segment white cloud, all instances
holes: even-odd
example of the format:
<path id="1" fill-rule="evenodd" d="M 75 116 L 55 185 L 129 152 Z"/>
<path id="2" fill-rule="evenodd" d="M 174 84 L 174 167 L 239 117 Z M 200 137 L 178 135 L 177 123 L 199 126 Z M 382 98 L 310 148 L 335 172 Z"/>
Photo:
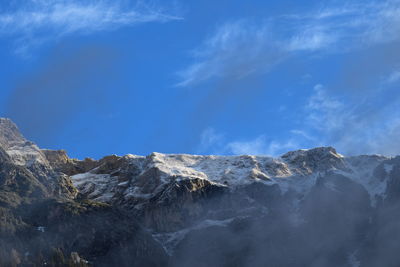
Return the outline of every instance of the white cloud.
<path id="1" fill-rule="evenodd" d="M 224 142 L 224 135 L 220 133 L 217 132 L 214 128 L 210 127 L 204 129 L 200 137 L 200 144 L 198 150 L 197 148 L 198 153 L 202 153 L 206 151 L 211 151 L 213 154 L 216 149 L 220 149 L 221 144 Z"/>
<path id="2" fill-rule="evenodd" d="M 287 51 L 295 53 L 304 51 L 309 52 L 319 51 L 319 50 L 328 48 L 336 43 L 338 38 L 337 34 L 334 34 L 325 27 L 321 25 L 312 25 L 300 30 L 292 35 L 288 40 L 288 44 L 285 48 Z"/>
<path id="3" fill-rule="evenodd" d="M 265 135 L 261 135 L 256 138 L 252 140 L 244 141 L 236 141 L 228 143 L 226 146 L 227 151 L 236 155 L 261 155 L 278 156 L 283 154 L 290 150 L 297 149 L 299 148 L 299 144 L 293 139 L 285 140 L 287 141 L 281 142 L 276 140 L 268 141 Z"/>
<path id="4" fill-rule="evenodd" d="M 178 73 L 180 79 L 179 86 L 192 86 L 207 80 L 218 78 L 240 79 L 254 73 L 265 73 L 277 64 L 298 53 L 341 53 L 374 45 L 399 40 L 400 22 L 400 0 L 388 0 L 377 2 L 357 2 L 340 6 L 333 6 L 307 14 L 286 15 L 256 22 L 242 20 L 225 24 L 219 27 L 214 34 L 192 53 L 194 60 L 186 69 Z"/>
<path id="5" fill-rule="evenodd" d="M 322 146 L 322 144 L 317 143 L 319 142 L 318 138 L 314 136 L 307 132 L 308 131 L 297 129 L 293 129 L 295 130 L 291 130 L 290 133 L 291 134 L 293 135 L 292 139 L 296 139 L 298 143 L 299 138 L 296 137 L 301 137 L 302 140 L 303 138 L 306 142 L 310 142 L 314 145 L 312 146 Z M 303 148 L 305 147 L 304 145 Z"/>
<path id="6" fill-rule="evenodd" d="M 88 34 L 101 31 L 112 30 L 125 26 L 130 26 L 142 23 L 151 22 L 164 22 L 181 18 L 166 14 L 161 8 L 154 6 L 146 6 L 142 1 L 130 6 L 121 0 L 109 1 L 103 0 L 97 1 L 73 0 L 69 1 L 43 0 L 29 0 L 21 3 L 14 9 L 0 10 L 0 36 L 13 36 L 17 41 L 19 49 L 33 45 L 42 43 L 49 40 L 55 40 L 61 37 L 72 34 Z"/>
<path id="7" fill-rule="evenodd" d="M 307 136 L 311 136 L 310 133 L 314 133 L 311 140 L 313 145 L 330 145 L 335 147 L 341 152 L 345 154 L 361 154 L 378 153 L 390 155 L 395 155 L 400 153 L 400 145 L 397 140 L 400 135 L 400 112 L 398 109 L 400 102 L 400 98 L 393 95 L 391 101 L 384 100 L 384 106 L 381 101 L 392 95 L 383 89 L 372 92 L 362 98 L 359 98 L 357 102 L 341 100 L 329 93 L 327 89 L 320 85 L 317 85 L 309 99 L 307 104 L 304 110 L 307 115 L 304 127 L 301 131 Z"/>
<path id="8" fill-rule="evenodd" d="M 393 97 L 392 102 L 385 101 L 383 107 L 381 100 L 391 94 L 391 91 L 383 92 L 379 90 L 359 98 L 357 102 L 347 101 L 334 96 L 332 91 L 319 84 L 314 89 L 304 106 L 303 114 L 304 120 L 301 127 L 289 131 L 285 138 L 270 140 L 263 134 L 251 140 L 224 142 L 220 152 L 227 154 L 245 154 L 278 156 L 288 151 L 297 149 L 324 146 L 333 146 L 341 153 L 346 155 L 371 154 L 398 155 L 400 151 L 400 144 L 398 140 L 400 133 L 400 97 Z"/>
<path id="9" fill-rule="evenodd" d="M 396 70 L 397 71 L 393 71 L 387 78 L 385 82 L 389 84 L 398 83 L 396 82 L 400 81 L 400 71 Z"/>
<path id="10" fill-rule="evenodd" d="M 314 87 L 314 92 L 308 100 L 306 107 L 306 109 L 309 113 L 307 119 L 309 124 L 311 124 L 314 128 L 319 129 L 335 129 L 342 125 L 341 111 L 344 107 L 344 104 L 339 100 L 329 96 L 325 88 L 322 85 L 318 84 Z"/>
<path id="11" fill-rule="evenodd" d="M 356 71 L 350 70 L 349 76 L 340 86 L 342 90 L 332 90 L 318 83 L 304 105 L 302 115 L 296 123 L 296 129 L 285 133 L 286 138 L 270 140 L 264 135 L 248 140 L 224 141 L 222 146 L 223 153 L 243 154 L 265 154 L 278 155 L 288 150 L 327 145 L 336 147 L 342 154 L 367 154 L 376 153 L 395 155 L 400 153 L 400 144 L 398 140 L 400 133 L 400 95 L 395 87 L 400 79 L 397 62 L 398 58 L 389 54 L 397 51 L 397 43 L 400 39 L 400 1 L 396 0 L 375 2 L 358 2 L 341 7 L 331 7 L 308 14 L 288 15 L 261 22 L 257 24 L 244 20 L 223 25 L 193 53 L 194 63 L 181 73 L 181 86 L 191 86 L 210 79 L 240 79 L 251 74 L 259 74 L 267 72 L 276 65 L 297 54 L 307 55 L 341 53 L 364 50 L 360 54 L 371 55 L 371 61 L 367 56 L 365 72 L 361 63 Z M 366 90 L 350 91 L 353 82 Z M 373 52 L 380 51 L 383 46 L 392 49 L 385 54 Z M 389 71 L 388 75 L 375 84 L 375 79 Z"/>
<path id="12" fill-rule="evenodd" d="M 265 136 L 260 136 L 256 138 L 256 139 L 248 141 L 238 141 L 232 142 L 227 144 L 227 149 L 233 153 L 234 154 L 238 154 L 240 155 L 245 154 L 256 155 L 267 154 L 268 146 L 266 143 Z"/>
<path id="13" fill-rule="evenodd" d="M 201 134 L 200 139 L 200 145 L 197 153 L 218 154 L 241 155 L 263 155 L 278 156 L 290 150 L 296 149 L 300 146 L 292 139 L 288 140 L 284 142 L 280 142 L 275 140 L 268 141 L 265 135 L 261 135 L 255 138 L 250 140 L 232 141 L 228 141 L 225 134 L 220 133 L 213 128 L 209 127 L 204 130 Z"/>
<path id="14" fill-rule="evenodd" d="M 244 155 L 242 154 L 251 155 L 263 155 L 278 156 L 290 150 L 296 149 L 300 146 L 293 140 L 289 140 L 284 142 L 279 142 L 275 140 L 268 142 L 265 136 L 262 135 L 252 140 L 246 141 L 236 141 L 228 143 L 226 146 L 226 150 L 236 155 Z"/>
<path id="15" fill-rule="evenodd" d="M 379 4 L 375 6 L 371 6 L 371 13 L 369 16 L 364 18 L 364 22 L 366 25 L 367 31 L 364 32 L 364 36 L 368 41 L 377 43 L 384 42 L 394 41 L 399 39 L 400 23 L 400 1 L 396 0 L 389 0 L 387 1 L 383 1 Z"/>
<path id="16" fill-rule="evenodd" d="M 302 115 L 304 119 L 303 124 L 298 128 L 290 130 L 283 138 L 271 139 L 264 135 L 257 136 L 253 139 L 243 140 L 227 140 L 225 134 L 218 133 L 215 129 L 209 128 L 204 131 L 201 138 L 204 149 L 202 152 L 211 152 L 217 154 L 231 154 L 238 155 L 242 154 L 279 156 L 291 150 L 323 146 L 333 146 L 341 153 L 346 155 L 371 154 L 398 155 L 400 151 L 400 144 L 398 140 L 400 133 L 400 96 L 391 95 L 392 91 L 383 89 L 371 92 L 356 102 L 335 96 L 334 92 L 317 83 L 304 106 Z M 391 96 L 391 101 L 381 100 Z"/>
<path id="17" fill-rule="evenodd" d="M 278 156 L 288 151 L 297 149 L 324 146 L 334 146 L 340 153 L 348 155 L 378 153 L 388 155 L 398 155 L 400 151 L 400 144 L 398 140 L 400 133 L 400 96 L 393 95 L 393 88 L 371 91 L 358 98 L 355 102 L 344 97 L 340 98 L 332 91 L 320 84 L 316 84 L 304 105 L 302 114 L 303 122 L 299 127 L 286 133 L 283 138 L 271 139 L 264 135 L 257 136 L 253 139 L 243 140 L 227 140 L 225 135 L 212 128 L 207 128 L 201 136 L 202 152 L 210 152 L 220 154 L 231 154 L 238 155 L 242 154 Z"/>
<path id="18" fill-rule="evenodd" d="M 280 48 L 280 44 L 269 37 L 270 33 L 269 28 L 265 25 L 262 27 L 256 27 L 246 21 L 239 21 L 226 24 L 220 27 L 212 37 L 205 41 L 203 45 L 192 53 L 196 60 L 193 64 L 186 69 L 177 74 L 182 78 L 178 86 L 186 86 L 194 84 L 217 77 L 228 77 L 234 79 L 239 79 L 247 76 L 252 73 L 267 70 L 282 59 L 284 55 Z"/>

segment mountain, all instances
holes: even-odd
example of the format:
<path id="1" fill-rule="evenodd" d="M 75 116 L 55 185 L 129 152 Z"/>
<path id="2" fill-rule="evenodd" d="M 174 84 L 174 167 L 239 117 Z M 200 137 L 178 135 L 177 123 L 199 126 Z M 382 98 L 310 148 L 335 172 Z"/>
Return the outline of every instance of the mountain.
<path id="1" fill-rule="evenodd" d="M 0 119 L 0 266 L 116 266 L 165 266 L 168 259 L 163 249 L 144 228 L 140 226 L 135 218 L 113 206 L 87 199 L 79 198 L 78 191 L 72 183 L 70 176 L 57 170 L 47 158 L 48 153 L 39 149 L 35 144 L 24 139 L 14 124 L 9 119 Z"/>
<path id="2" fill-rule="evenodd" d="M 400 266 L 400 256 L 397 252 L 400 230 L 400 157 L 387 157 L 379 155 L 343 156 L 330 146 L 289 152 L 279 157 L 255 156 L 209 156 L 153 153 L 147 156 L 126 155 L 122 156 L 111 155 L 98 160 L 88 158 L 83 160 L 69 158 L 64 150 L 45 150 L 26 140 L 10 120 L 0 118 L 0 266 L 41 266 L 45 263 L 49 266 L 86 266 L 227 266 L 350 266 Z"/>

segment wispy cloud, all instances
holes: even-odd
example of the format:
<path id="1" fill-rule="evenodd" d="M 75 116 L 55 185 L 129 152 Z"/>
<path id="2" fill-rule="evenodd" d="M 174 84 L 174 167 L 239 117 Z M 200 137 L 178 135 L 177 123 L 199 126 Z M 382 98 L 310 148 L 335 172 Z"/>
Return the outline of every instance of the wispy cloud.
<path id="1" fill-rule="evenodd" d="M 258 27 L 247 21 L 244 20 L 222 25 L 212 37 L 205 41 L 202 46 L 193 51 L 195 62 L 184 70 L 178 73 L 181 79 L 178 86 L 187 86 L 211 79 L 220 77 L 224 78 L 239 79 L 255 72 L 266 71 L 275 64 L 282 60 L 286 53 L 280 49 L 280 44 L 271 37 L 268 25 Z"/>
<path id="2" fill-rule="evenodd" d="M 264 134 L 248 140 L 227 140 L 224 135 L 220 134 L 213 129 L 203 133 L 212 133 L 211 137 L 206 139 L 216 141 L 207 143 L 207 150 L 219 154 L 233 154 L 238 155 L 243 154 L 279 156 L 290 150 L 323 146 L 334 146 L 339 152 L 347 155 L 370 154 L 398 155 L 400 148 L 398 140 L 400 133 L 400 97 L 393 94 L 398 89 L 389 87 L 382 87 L 380 90 L 369 92 L 355 102 L 344 97 L 340 98 L 333 91 L 318 83 L 306 101 L 301 115 L 304 119 L 299 128 L 290 130 L 283 134 L 284 138 L 271 139 Z M 391 101 L 386 101 L 387 97 L 391 97 Z"/>
<path id="3" fill-rule="evenodd" d="M 185 86 L 195 84 L 216 77 L 224 77 L 228 76 L 234 79 L 239 79 L 255 72 L 264 71 L 280 61 L 285 55 L 278 53 L 280 44 L 269 37 L 269 30 L 267 24 L 262 27 L 257 27 L 246 21 L 240 21 L 222 25 L 210 39 L 206 40 L 203 46 L 192 52 L 196 60 L 193 64 L 186 69 L 178 73 L 182 79 L 178 85 Z"/>
<path id="4" fill-rule="evenodd" d="M 393 88 L 383 88 L 382 90 L 371 92 L 356 102 L 338 98 L 321 85 L 317 85 L 304 108 L 306 119 L 302 130 L 303 136 L 303 146 L 307 141 L 313 145 L 329 145 L 334 146 L 340 151 L 345 154 L 362 154 L 377 153 L 391 155 L 395 155 L 399 153 L 400 149 L 397 140 L 400 133 L 400 112 L 398 108 L 400 101 L 399 97 L 393 97 Z M 387 101 L 386 98 L 392 96 L 391 101 Z"/>
<path id="5" fill-rule="evenodd" d="M 219 153 L 223 144 L 225 138 L 224 135 L 218 132 L 213 128 L 212 127 L 208 127 L 202 131 L 200 138 L 200 144 L 196 151 L 199 153 Z"/>
<path id="6" fill-rule="evenodd" d="M 299 146 L 293 138 L 283 142 L 280 142 L 275 140 L 271 141 L 267 141 L 266 135 L 261 135 L 252 140 L 244 141 L 237 141 L 231 142 L 226 145 L 227 150 L 232 153 L 236 155 L 241 155 L 245 154 L 250 155 L 263 155 L 278 156 L 290 150 L 298 148 Z"/>
<path id="7" fill-rule="evenodd" d="M 386 1 L 352 1 L 327 7 L 303 14 L 291 14 L 257 21 L 243 20 L 227 23 L 221 26 L 192 53 L 193 61 L 186 69 L 180 72 L 180 86 L 194 86 L 206 81 L 215 80 L 221 82 L 238 84 L 239 79 L 244 83 L 255 78 L 254 74 L 261 75 L 267 73 L 280 64 L 297 56 L 305 57 L 341 55 L 347 58 L 334 82 L 325 86 L 317 84 L 304 105 L 301 114 L 294 115 L 297 119 L 287 130 L 280 138 L 271 140 L 267 135 L 261 135 L 249 140 L 225 140 L 219 143 L 220 153 L 245 154 L 265 154 L 278 155 L 286 150 L 326 145 L 335 146 L 342 154 L 363 154 L 378 153 L 392 155 L 398 154 L 400 150 L 397 139 L 400 134 L 400 97 L 397 86 L 400 80 L 399 68 L 400 18 L 400 0 L 388 0 Z M 285 113 L 291 113 L 290 107 Z M 226 89 L 225 96 L 230 93 Z M 252 94 L 248 90 L 244 90 L 248 94 Z M 319 78 L 313 75 L 314 80 Z"/>
<path id="8" fill-rule="evenodd" d="M 142 23 L 151 22 L 165 22 L 182 18 L 176 16 L 167 14 L 161 7 L 154 5 L 148 5 L 143 2 L 137 2 L 128 4 L 126 1 L 118 0 L 111 1 L 107 0 L 93 1 L 79 0 L 62 1 L 64 0 L 28 0 L 18 2 L 7 9 L 0 10 L 0 36 L 14 37 L 17 43 L 17 49 L 23 50 L 33 45 L 42 43 L 51 40 L 56 40 L 64 36 L 74 34 L 88 34 L 101 31 L 112 30 L 125 26 L 130 26 Z"/>
<path id="9" fill-rule="evenodd" d="M 340 6 L 333 6 L 317 10 L 308 14 L 297 14 L 285 15 L 260 21 L 241 20 L 224 24 L 219 27 L 214 34 L 192 53 L 193 63 L 178 73 L 180 79 L 179 86 L 192 86 L 207 80 L 218 78 L 240 79 L 251 74 L 268 72 L 272 67 L 290 57 L 299 53 L 341 53 L 355 49 L 360 49 L 373 45 L 395 41 L 400 39 L 398 33 L 400 29 L 400 1 L 396 0 L 374 2 L 355 2 Z"/>
<path id="10" fill-rule="evenodd" d="M 252 140 L 246 141 L 237 141 L 226 144 L 229 151 L 232 151 L 233 154 L 249 154 L 253 155 L 266 154 L 268 149 L 268 146 L 266 142 L 265 136 L 260 136 Z"/>
<path id="11" fill-rule="evenodd" d="M 398 82 L 399 80 L 400 82 L 400 71 L 398 70 L 396 70 L 391 73 L 390 73 L 388 77 L 386 77 L 385 82 L 389 84 L 393 84 Z"/>
<path id="12" fill-rule="evenodd" d="M 275 140 L 270 140 L 263 134 L 252 139 L 244 140 L 228 140 L 225 134 L 219 132 L 213 128 L 209 127 L 202 131 L 200 138 L 201 142 L 198 151 L 200 153 L 222 154 L 235 155 L 263 155 L 278 156 L 290 150 L 299 148 L 299 144 L 293 139 L 286 140 L 282 142 Z"/>
<path id="13" fill-rule="evenodd" d="M 312 95 L 311 95 L 305 108 L 307 112 L 308 110 L 307 122 L 313 126 L 313 128 L 320 130 L 327 129 L 335 129 L 341 126 L 343 122 L 342 113 L 343 115 L 344 104 L 340 101 L 328 95 L 327 91 L 322 85 L 318 84 L 319 85 L 314 86 L 314 91 Z"/>

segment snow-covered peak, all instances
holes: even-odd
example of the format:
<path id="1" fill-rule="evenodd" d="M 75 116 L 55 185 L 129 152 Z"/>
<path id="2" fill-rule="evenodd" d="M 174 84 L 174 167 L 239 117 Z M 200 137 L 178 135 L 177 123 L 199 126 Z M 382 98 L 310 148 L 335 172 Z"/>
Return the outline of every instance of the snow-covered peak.
<path id="1" fill-rule="evenodd" d="M 311 149 L 305 149 L 294 151 L 289 152 L 281 156 L 281 159 L 288 164 L 292 168 L 296 169 L 297 173 L 305 175 L 313 173 L 319 171 L 328 171 L 336 169 L 346 169 L 345 157 L 338 153 L 336 151 L 333 147 L 318 147 Z"/>
<path id="2" fill-rule="evenodd" d="M 378 166 L 389 158 L 377 155 L 348 157 L 344 157 L 331 147 L 322 147 L 292 151 L 278 157 L 244 155 L 230 156 L 174 154 L 153 153 L 147 156 L 127 155 L 121 157 L 114 155 L 105 157 L 98 161 L 87 159 L 83 161 L 69 159 L 64 151 L 58 151 L 41 150 L 33 143 L 25 139 L 11 120 L 0 118 L 0 145 L 10 157 L 15 164 L 30 167 L 35 165 L 50 167 L 58 171 L 71 170 L 65 174 L 71 175 L 76 186 L 83 192 L 89 192 L 94 198 L 111 200 L 116 197 L 135 198 L 149 198 L 161 192 L 166 186 L 185 180 L 203 182 L 233 189 L 256 182 L 267 184 L 278 184 L 283 192 L 291 188 L 297 191 L 307 192 L 321 175 L 325 175 L 333 172 L 345 176 L 362 185 L 370 194 L 372 198 L 383 194 L 386 187 L 386 177 L 390 171 L 390 165 L 383 165 L 378 171 Z M 382 179 L 376 179 L 377 175 Z"/>
<path id="3" fill-rule="evenodd" d="M 332 147 L 316 147 L 318 148 L 306 149 L 302 149 L 288 152 L 281 156 L 283 158 L 289 160 L 294 160 L 300 157 L 306 157 L 312 155 L 321 158 L 331 157 L 338 158 L 343 158 L 343 155 L 337 153 L 336 149 Z"/>
<path id="4" fill-rule="evenodd" d="M 15 124 L 9 119 L 5 118 L 0 118 L 0 145 L 4 148 L 15 145 L 15 144 L 19 144 L 27 142 L 27 141 L 22 135 Z"/>
<path id="5" fill-rule="evenodd" d="M 87 173 L 73 176 L 76 186 L 84 192 L 88 192 L 89 187 L 98 196 L 100 192 L 107 192 L 107 198 L 111 200 L 115 196 L 123 195 L 129 198 L 149 198 L 158 193 L 169 184 L 185 180 L 204 180 L 210 183 L 233 189 L 237 187 L 257 182 L 268 184 L 279 184 L 283 193 L 290 187 L 297 191 L 308 191 L 315 183 L 317 178 L 321 175 L 332 172 L 344 173 L 357 180 L 362 179 L 364 164 L 359 164 L 352 158 L 347 158 L 337 153 L 335 149 L 330 147 L 322 147 L 313 149 L 289 152 L 280 157 L 242 155 L 238 156 L 194 155 L 182 154 L 173 154 L 153 153 L 145 157 L 141 156 L 129 155 L 122 157 L 113 157 L 113 164 L 106 165 L 113 167 L 104 168 L 108 159 L 102 159 L 101 167 L 97 167 Z M 111 190 L 115 193 L 110 195 L 110 183 L 118 187 Z M 362 184 L 368 185 L 369 181 L 364 180 Z M 374 165 L 376 167 L 379 162 Z"/>
<path id="6" fill-rule="evenodd" d="M 0 145 L 7 153 L 15 164 L 28 167 L 35 163 L 38 163 L 44 165 L 48 165 L 46 158 L 39 148 L 33 143 L 25 139 L 17 127 L 10 119 L 4 118 L 0 118 Z"/>
<path id="7" fill-rule="evenodd" d="M 180 154 L 171 154 L 153 153 L 146 158 L 150 161 L 148 166 L 156 167 L 168 176 L 176 176 L 188 178 L 194 178 L 207 179 L 213 182 L 221 184 L 237 185 L 251 182 L 254 180 L 268 180 L 273 177 L 285 177 L 291 175 L 291 172 L 286 164 L 281 160 L 266 156 L 251 156 L 247 155 L 235 156 L 194 155 Z"/>
<path id="8" fill-rule="evenodd" d="M 361 185 L 370 193 L 371 199 L 381 196 L 385 191 L 386 179 L 375 179 L 374 170 L 388 158 L 375 156 L 367 156 L 345 157 L 331 147 L 320 147 L 314 149 L 291 151 L 277 158 L 266 156 L 253 156 L 249 155 L 229 156 L 174 154 L 153 153 L 147 156 L 126 155 L 122 157 L 114 156 L 110 158 L 106 157 L 99 161 L 98 166 L 87 172 L 72 176 L 73 183 L 83 192 L 89 192 L 89 196 L 109 202 L 122 197 L 128 201 L 133 199 L 137 201 L 149 199 L 163 191 L 167 187 L 183 181 L 201 181 L 234 190 L 239 187 L 246 186 L 255 182 L 263 183 L 267 185 L 277 184 L 283 193 L 290 189 L 305 195 L 316 183 L 318 178 L 335 173 L 346 177 Z"/>

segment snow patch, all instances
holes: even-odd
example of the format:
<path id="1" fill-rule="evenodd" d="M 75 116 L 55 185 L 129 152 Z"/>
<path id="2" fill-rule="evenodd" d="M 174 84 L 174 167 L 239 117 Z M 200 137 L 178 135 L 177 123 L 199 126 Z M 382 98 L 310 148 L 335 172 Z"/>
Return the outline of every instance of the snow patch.
<path id="1" fill-rule="evenodd" d="M 95 174 L 88 172 L 89 173 L 84 173 L 71 176 L 72 181 L 75 187 L 79 189 L 81 193 L 87 195 L 88 197 L 97 201 L 108 202 L 112 199 L 115 194 L 115 189 L 118 182 L 117 178 L 113 177 L 108 174 Z"/>
<path id="2" fill-rule="evenodd" d="M 90 172 L 76 175 L 72 177 L 74 185 L 82 192 L 88 194 L 92 198 L 104 201 L 110 201 L 117 192 L 122 193 L 125 199 L 137 198 L 142 199 L 148 199 L 161 191 L 171 182 L 189 179 L 203 179 L 215 184 L 231 188 L 250 184 L 256 181 L 269 185 L 277 184 L 283 194 L 291 190 L 302 195 L 307 194 L 316 183 L 318 177 L 333 173 L 342 175 L 363 186 L 369 194 L 373 205 L 375 205 L 376 199 L 382 196 L 386 190 L 386 179 L 373 176 L 375 168 L 388 158 L 376 155 L 368 156 L 344 157 L 336 152 L 333 148 L 317 148 L 315 149 L 294 151 L 277 158 L 265 156 L 251 156 L 247 155 L 235 156 L 208 156 L 198 155 L 153 153 L 146 157 L 131 155 L 123 156 L 132 168 L 138 170 L 135 175 L 125 176 L 122 180 L 108 174 L 95 174 Z M 335 191 L 337 189 L 334 183 L 327 183 L 326 186 Z M 393 166 L 385 164 L 386 173 L 391 172 Z M 116 173 L 127 171 L 124 169 L 111 170 Z M 93 173 L 99 170 L 92 170 Z"/>
<path id="3" fill-rule="evenodd" d="M 34 163 L 38 163 L 42 165 L 48 165 L 48 161 L 47 160 L 40 150 L 36 145 L 29 143 L 23 143 L 25 144 L 20 144 L 7 148 L 6 151 L 16 165 L 24 166 L 29 167 L 33 165 Z"/>

